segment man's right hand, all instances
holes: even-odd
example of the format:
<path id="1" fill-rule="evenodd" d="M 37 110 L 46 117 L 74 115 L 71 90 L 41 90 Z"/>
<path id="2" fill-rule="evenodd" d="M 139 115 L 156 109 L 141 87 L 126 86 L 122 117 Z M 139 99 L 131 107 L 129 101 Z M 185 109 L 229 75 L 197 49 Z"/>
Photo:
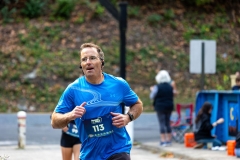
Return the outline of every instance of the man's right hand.
<path id="1" fill-rule="evenodd" d="M 71 112 L 71 120 L 75 120 L 77 118 L 81 118 L 86 112 L 86 110 L 84 106 L 86 105 L 86 102 L 83 102 L 80 106 L 76 106 Z"/>
<path id="2" fill-rule="evenodd" d="M 65 114 L 53 112 L 52 117 L 51 124 L 53 128 L 63 128 L 68 125 L 68 124 L 71 120 L 75 120 L 77 118 L 81 118 L 86 112 L 86 110 L 84 106 L 86 105 L 86 102 L 83 102 L 80 106 L 76 106 L 72 111 Z"/>

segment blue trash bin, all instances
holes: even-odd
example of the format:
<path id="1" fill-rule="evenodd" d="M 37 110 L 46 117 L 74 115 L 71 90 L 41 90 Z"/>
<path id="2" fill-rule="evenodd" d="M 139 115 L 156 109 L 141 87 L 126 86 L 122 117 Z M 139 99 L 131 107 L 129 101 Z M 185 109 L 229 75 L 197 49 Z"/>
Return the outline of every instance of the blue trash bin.
<path id="1" fill-rule="evenodd" d="M 202 107 L 203 103 L 207 101 L 211 103 L 213 106 L 211 121 L 212 123 L 216 121 L 216 120 L 220 118 L 224 118 L 224 123 L 219 125 L 212 130 L 212 134 L 218 136 L 216 137 L 224 143 L 225 143 L 229 140 L 235 139 L 236 134 L 240 129 L 240 125 L 239 121 L 240 115 L 240 91 L 230 91 L 232 90 L 226 91 L 206 90 L 205 91 L 201 91 L 196 94 L 195 114 L 197 115 L 198 111 Z"/>

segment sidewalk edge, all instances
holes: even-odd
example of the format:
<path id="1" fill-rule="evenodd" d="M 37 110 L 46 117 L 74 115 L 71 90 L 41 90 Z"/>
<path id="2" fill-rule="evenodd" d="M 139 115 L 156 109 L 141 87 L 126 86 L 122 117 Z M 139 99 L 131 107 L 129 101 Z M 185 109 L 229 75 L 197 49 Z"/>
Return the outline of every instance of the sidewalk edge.
<path id="1" fill-rule="evenodd" d="M 169 151 L 167 147 L 157 147 L 144 144 L 139 144 L 140 148 L 146 150 L 154 152 L 169 152 L 173 153 L 175 158 L 182 158 L 194 160 L 206 160 L 202 158 L 200 158 L 192 157 L 188 155 L 176 152 L 170 150 Z"/>

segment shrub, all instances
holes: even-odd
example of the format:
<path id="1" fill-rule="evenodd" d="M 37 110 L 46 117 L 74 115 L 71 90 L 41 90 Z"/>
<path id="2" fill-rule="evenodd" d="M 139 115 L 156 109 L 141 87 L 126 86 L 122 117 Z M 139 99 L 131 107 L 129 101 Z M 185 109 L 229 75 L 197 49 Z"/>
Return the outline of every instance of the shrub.
<path id="1" fill-rule="evenodd" d="M 162 16 L 158 14 L 153 14 L 147 17 L 147 22 L 151 25 L 155 25 L 159 23 L 162 19 Z"/>
<path id="2" fill-rule="evenodd" d="M 168 9 L 164 11 L 164 18 L 167 20 L 173 19 L 175 16 L 173 9 Z"/>
<path id="3" fill-rule="evenodd" d="M 137 6 L 134 7 L 130 6 L 128 8 L 128 13 L 129 17 L 131 17 L 136 18 L 140 16 L 139 14 L 140 12 L 140 8 Z"/>
<path id="4" fill-rule="evenodd" d="M 105 10 L 105 8 L 98 2 L 94 4 L 91 4 L 91 7 L 89 8 L 91 8 L 93 12 L 93 16 L 94 18 L 102 16 Z"/>
<path id="5" fill-rule="evenodd" d="M 38 17 L 43 13 L 43 9 L 46 3 L 45 1 L 37 0 L 28 0 L 25 4 L 25 6 L 21 11 L 22 14 L 30 18 L 33 18 Z"/>
<path id="6" fill-rule="evenodd" d="M 16 11 L 16 9 L 14 8 L 10 10 L 8 10 L 10 9 L 6 6 L 4 7 L 0 10 L 0 12 L 3 18 L 3 23 L 7 23 L 12 22 L 14 21 L 12 17 L 13 13 L 17 12 Z"/>
<path id="7" fill-rule="evenodd" d="M 63 18 L 68 19 L 70 16 L 74 8 L 75 4 L 75 0 L 57 0 L 57 7 L 55 11 L 54 12 L 54 16 Z"/>
<path id="8" fill-rule="evenodd" d="M 214 0 L 186 0 L 182 2 L 192 5 L 200 6 L 214 2 Z"/>
<path id="9" fill-rule="evenodd" d="M 9 9 L 9 5 L 12 3 L 16 3 L 14 2 L 18 0 L 11 0 L 13 1 L 9 0 L 3 0 L 1 1 L 0 2 L 0 15 L 2 16 L 3 22 L 3 23 L 7 23 L 15 21 L 14 20 L 12 17 L 12 16 L 16 11 L 15 7 L 14 9 L 13 7 L 10 11 Z"/>

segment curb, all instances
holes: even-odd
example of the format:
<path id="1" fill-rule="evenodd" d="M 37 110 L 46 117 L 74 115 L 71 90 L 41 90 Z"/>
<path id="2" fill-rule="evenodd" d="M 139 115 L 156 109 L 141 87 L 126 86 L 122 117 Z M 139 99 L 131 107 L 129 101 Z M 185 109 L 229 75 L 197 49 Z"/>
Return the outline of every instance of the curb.
<path id="1" fill-rule="evenodd" d="M 136 145 L 139 145 L 139 148 L 150 151 L 154 153 L 158 153 L 159 152 L 161 153 L 168 152 L 173 154 L 175 158 L 183 159 L 192 160 L 207 160 L 203 158 L 198 158 L 194 157 L 181 153 L 180 153 L 176 151 L 170 150 L 172 149 L 168 149 L 168 147 L 160 147 L 149 145 L 139 143 Z"/>

